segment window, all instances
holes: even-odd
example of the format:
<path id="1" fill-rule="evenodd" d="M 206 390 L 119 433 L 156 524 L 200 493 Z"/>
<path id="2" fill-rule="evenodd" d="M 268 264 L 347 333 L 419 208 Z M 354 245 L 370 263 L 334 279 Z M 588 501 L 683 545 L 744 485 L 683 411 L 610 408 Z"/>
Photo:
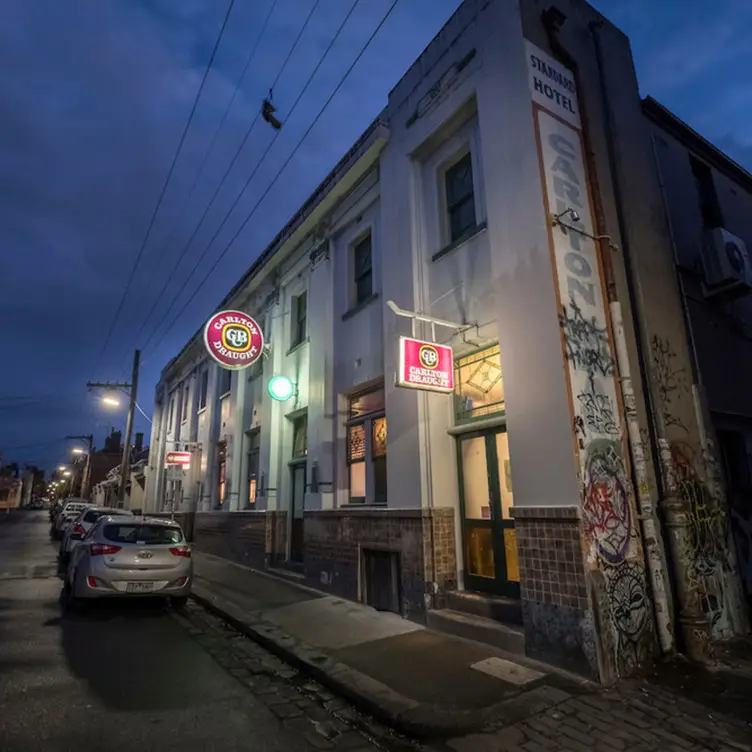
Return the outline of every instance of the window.
<path id="1" fill-rule="evenodd" d="M 249 494 L 248 499 L 248 509 L 255 508 L 258 479 L 259 467 L 260 435 L 260 429 L 255 429 L 248 434 L 247 474 L 247 478 Z"/>
<path id="2" fill-rule="evenodd" d="M 125 523 L 127 524 L 106 524 L 103 529 L 103 536 L 106 540 L 116 543 L 135 543 L 139 545 L 155 545 L 178 544 L 183 543 L 184 539 L 181 529 L 176 526 Z"/>
<path id="3" fill-rule="evenodd" d="M 476 214 L 471 154 L 469 152 L 447 170 L 444 175 L 444 186 L 445 192 L 449 242 L 454 243 L 469 235 L 476 226 Z"/>
<path id="4" fill-rule="evenodd" d="M 226 442 L 220 442 L 218 445 L 218 472 L 217 479 L 218 487 L 217 508 L 220 509 L 223 507 L 226 497 Z"/>
<path id="5" fill-rule="evenodd" d="M 222 368 L 220 370 L 220 387 L 219 392 L 220 396 L 223 396 L 230 392 L 231 388 L 232 380 L 232 371 Z"/>
<path id="6" fill-rule="evenodd" d="M 709 228 L 723 227 L 723 218 L 714 183 L 711 168 L 705 163 L 693 157 L 689 157 L 696 185 L 703 224 Z"/>
<path id="7" fill-rule="evenodd" d="M 504 411 L 503 375 L 500 358 L 500 346 L 496 345 L 455 360 L 455 395 L 456 417 L 459 422 L 485 416 Z"/>
<path id="8" fill-rule="evenodd" d="M 291 348 L 298 346 L 306 340 L 307 336 L 307 292 L 303 291 L 300 295 L 292 297 L 292 315 Z"/>
<path id="9" fill-rule="evenodd" d="M 387 445 L 387 426 L 384 414 L 385 404 L 383 387 L 350 398 L 347 431 L 347 459 L 349 478 L 349 503 L 363 503 L 385 504 L 387 499 L 386 453 Z"/>
<path id="10" fill-rule="evenodd" d="M 370 233 L 363 237 L 354 244 L 352 252 L 354 280 L 355 306 L 368 300 L 373 294 L 372 253 L 372 237 Z"/>
<path id="11" fill-rule="evenodd" d="M 307 413 L 293 419 L 293 431 L 292 454 L 292 459 L 299 459 L 307 456 L 307 427 L 308 429 Z"/>
<path id="12" fill-rule="evenodd" d="M 174 397 L 170 397 L 170 402 L 168 420 L 168 431 L 172 431 L 174 426 L 174 415 L 175 401 Z"/>
<path id="13" fill-rule="evenodd" d="M 208 369 L 205 368 L 201 373 L 200 380 L 200 386 L 198 408 L 200 410 L 206 407 L 208 394 L 208 380 L 209 374 Z"/>
<path id="14" fill-rule="evenodd" d="M 185 422 L 188 417 L 188 413 L 190 393 L 190 389 L 187 384 L 184 389 L 183 395 L 182 416 L 182 421 Z"/>

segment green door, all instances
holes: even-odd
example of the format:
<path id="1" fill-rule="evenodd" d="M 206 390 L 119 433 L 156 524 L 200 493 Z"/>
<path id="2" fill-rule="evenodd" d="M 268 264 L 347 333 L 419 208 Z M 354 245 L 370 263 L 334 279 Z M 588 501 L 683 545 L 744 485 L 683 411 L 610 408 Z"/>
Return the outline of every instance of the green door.
<path id="1" fill-rule="evenodd" d="M 457 441 L 464 561 L 465 589 L 493 593 L 519 599 L 519 573 L 516 534 L 510 512 L 513 502 L 507 435 L 505 429 L 493 429 L 461 435 Z"/>

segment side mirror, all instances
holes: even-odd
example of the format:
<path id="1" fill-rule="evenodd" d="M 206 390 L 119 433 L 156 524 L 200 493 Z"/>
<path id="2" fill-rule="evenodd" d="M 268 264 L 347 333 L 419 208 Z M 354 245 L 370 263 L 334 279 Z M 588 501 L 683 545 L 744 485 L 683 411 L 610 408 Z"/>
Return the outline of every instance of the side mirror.
<path id="1" fill-rule="evenodd" d="M 82 540 L 83 538 L 83 536 L 79 534 L 76 534 L 72 533 L 71 535 L 71 539 L 74 540 Z"/>

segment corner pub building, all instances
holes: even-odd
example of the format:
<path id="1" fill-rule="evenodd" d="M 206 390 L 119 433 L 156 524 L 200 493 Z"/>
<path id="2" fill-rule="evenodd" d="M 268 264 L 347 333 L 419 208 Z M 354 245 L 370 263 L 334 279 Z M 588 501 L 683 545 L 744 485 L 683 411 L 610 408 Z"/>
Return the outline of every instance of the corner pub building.
<path id="1" fill-rule="evenodd" d="M 692 537 L 681 495 L 674 493 L 661 399 L 644 345 L 653 337 L 671 339 L 679 368 L 689 358 L 659 185 L 627 37 L 580 0 L 466 0 L 391 92 L 386 107 L 217 308 L 250 314 L 264 333 L 264 355 L 246 370 L 224 370 L 211 359 L 199 331 L 164 369 L 156 391 L 147 510 L 194 515 L 196 547 L 253 567 L 293 568 L 313 587 L 453 631 L 471 624 L 503 645 L 607 683 L 634 672 L 656 655 L 679 647 L 699 656 L 709 640 L 745 630 L 733 562 L 723 570 L 723 618 L 710 615 L 685 549 Z M 452 392 L 398 386 L 406 337 L 451 347 Z M 690 395 L 674 395 L 672 409 L 685 415 L 686 441 L 700 445 L 702 420 Z M 170 451 L 191 451 L 191 468 L 164 466 Z"/>

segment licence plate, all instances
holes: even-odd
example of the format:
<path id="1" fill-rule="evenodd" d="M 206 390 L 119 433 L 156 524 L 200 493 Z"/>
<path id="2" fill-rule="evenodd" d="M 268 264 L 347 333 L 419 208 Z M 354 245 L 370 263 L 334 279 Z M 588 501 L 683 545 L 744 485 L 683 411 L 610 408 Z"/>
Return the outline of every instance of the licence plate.
<path id="1" fill-rule="evenodd" d="M 153 583 L 149 582 L 130 582 L 126 584 L 126 592 L 134 593 L 138 593 L 153 592 Z"/>

